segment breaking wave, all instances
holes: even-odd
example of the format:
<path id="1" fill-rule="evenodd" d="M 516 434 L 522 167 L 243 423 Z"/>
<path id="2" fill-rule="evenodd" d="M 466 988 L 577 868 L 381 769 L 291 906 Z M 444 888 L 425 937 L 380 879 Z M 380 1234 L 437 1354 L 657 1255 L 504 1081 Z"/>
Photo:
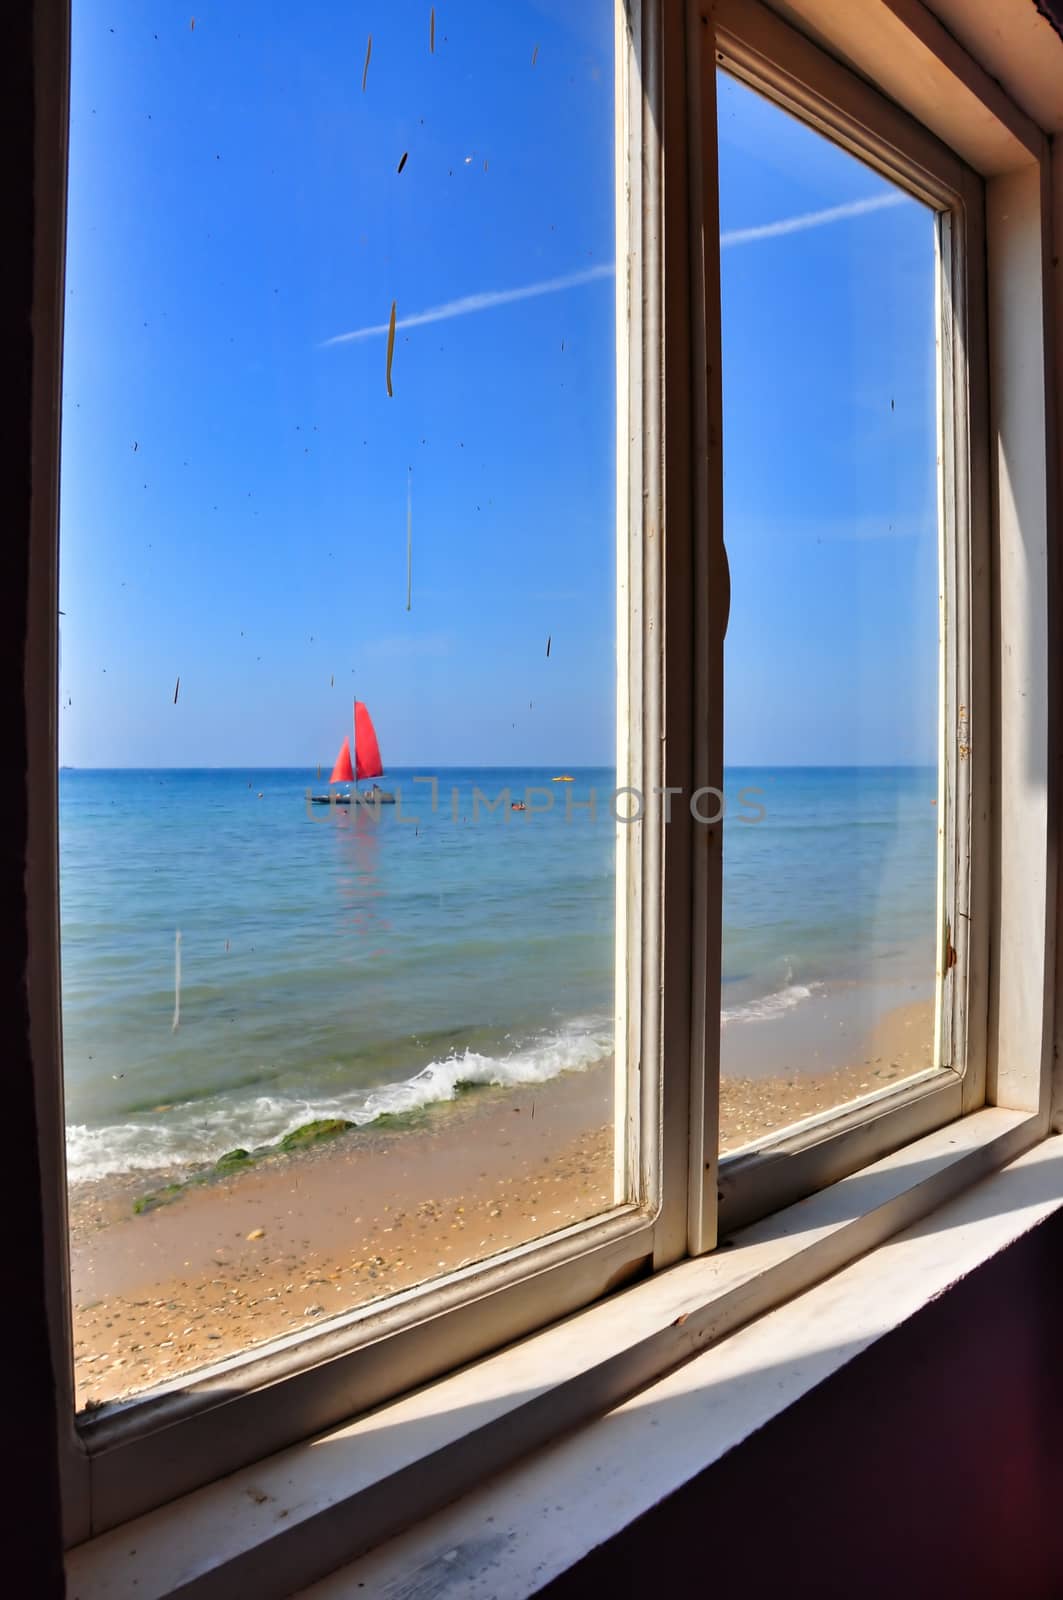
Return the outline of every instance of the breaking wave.
<path id="1" fill-rule="evenodd" d="M 721 1014 L 724 1026 L 736 1023 L 766 1021 L 778 1018 L 810 998 L 824 988 L 821 983 L 797 984 L 791 983 L 779 991 L 730 1008 L 724 1007 Z"/>
<path id="2" fill-rule="evenodd" d="M 294 1128 L 315 1119 L 342 1118 L 362 1127 L 385 1113 L 406 1113 L 455 1099 L 461 1085 L 473 1084 L 512 1087 L 544 1083 L 563 1073 L 585 1071 L 613 1054 L 613 1025 L 600 1019 L 576 1019 L 562 1028 L 538 1038 L 505 1055 L 493 1056 L 467 1049 L 429 1063 L 405 1080 L 336 1095 L 221 1095 L 98 1126 L 74 1124 L 67 1127 L 68 1176 L 71 1182 L 91 1181 L 130 1172 L 186 1169 L 212 1162 L 236 1146 L 250 1148 L 275 1141 Z"/>

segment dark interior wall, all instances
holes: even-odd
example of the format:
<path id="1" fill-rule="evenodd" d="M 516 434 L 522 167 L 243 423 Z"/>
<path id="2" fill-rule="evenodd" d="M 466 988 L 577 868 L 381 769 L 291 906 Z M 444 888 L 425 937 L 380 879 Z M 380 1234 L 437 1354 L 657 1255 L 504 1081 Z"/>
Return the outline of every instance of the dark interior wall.
<path id="1" fill-rule="evenodd" d="M 1063 1594 L 1063 1215 L 1059 1213 L 927 1307 L 544 1592 L 552 1600 L 600 1594 L 621 1597 L 773 1596 L 889 1600 L 1058 1600 Z"/>
<path id="2" fill-rule="evenodd" d="M 1063 37 L 1063 0 L 1032 0 L 1039 13 L 1049 21 Z"/>
<path id="3" fill-rule="evenodd" d="M 26 710 L 24 696 L 33 377 L 34 173 L 33 12 L 32 0 L 14 0 L 4 11 L 0 99 L 5 165 L 4 263 L 8 290 L 0 299 L 3 324 L 3 380 L 11 409 L 2 431 L 5 517 L 0 595 L 0 725 L 5 731 L 5 777 L 0 789 L 0 1066 L 3 1084 L 2 1249 L 5 1295 L 3 1315 L 3 1413 L 6 1440 L 15 1453 L 3 1474 L 3 1548 L 0 1565 L 5 1592 L 48 1600 L 63 1593 L 57 1466 L 55 1456 L 55 1396 L 45 1318 L 42 1220 L 25 977 L 27 952 L 24 880 L 28 806 Z"/>

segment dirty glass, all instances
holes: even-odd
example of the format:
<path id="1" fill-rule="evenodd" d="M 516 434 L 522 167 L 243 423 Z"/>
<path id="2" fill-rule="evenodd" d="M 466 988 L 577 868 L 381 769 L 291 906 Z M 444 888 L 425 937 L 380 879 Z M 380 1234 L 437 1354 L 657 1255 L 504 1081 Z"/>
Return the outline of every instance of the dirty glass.
<path id="1" fill-rule="evenodd" d="M 718 74 L 723 352 L 725 535 L 733 584 L 725 655 L 725 771 L 721 1146 L 731 1150 L 933 1067 L 938 856 L 939 545 L 936 464 L 935 214 L 852 156 L 735 79 Z"/>
<path id="2" fill-rule="evenodd" d="M 614 20 L 609 0 L 269 5 L 233 0 L 185 14 L 137 0 L 74 0 L 60 534 L 60 800 L 62 1014 L 78 1406 L 107 1404 L 544 1235 L 613 1205 L 616 410 Z"/>

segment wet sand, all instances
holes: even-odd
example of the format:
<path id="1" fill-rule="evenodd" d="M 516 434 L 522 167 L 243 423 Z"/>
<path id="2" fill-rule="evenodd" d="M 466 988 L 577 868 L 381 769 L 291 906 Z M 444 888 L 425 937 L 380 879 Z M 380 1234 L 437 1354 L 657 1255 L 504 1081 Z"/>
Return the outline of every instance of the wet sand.
<path id="1" fill-rule="evenodd" d="M 352 1132 L 298 1154 L 270 1157 L 244 1171 L 187 1188 L 175 1200 L 139 1216 L 133 1203 L 170 1176 L 140 1173 L 71 1190 L 71 1248 L 77 1404 L 81 1408 L 138 1393 L 235 1354 L 604 1211 L 612 1204 L 612 1066 L 608 1064 L 525 1090 L 480 1090 L 416 1129 Z M 932 1009 L 923 1001 L 893 1010 L 851 1049 L 847 1066 L 823 1072 L 793 1071 L 784 1076 L 723 1077 L 721 1088 L 721 1150 L 731 1151 L 803 1118 L 899 1081 L 926 1066 Z"/>

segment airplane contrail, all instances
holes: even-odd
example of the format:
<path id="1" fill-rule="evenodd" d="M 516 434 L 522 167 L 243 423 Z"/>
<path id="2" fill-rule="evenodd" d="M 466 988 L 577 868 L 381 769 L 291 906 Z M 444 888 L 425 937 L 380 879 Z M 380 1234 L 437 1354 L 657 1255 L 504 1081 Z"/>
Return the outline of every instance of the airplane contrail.
<path id="1" fill-rule="evenodd" d="M 614 276 L 614 263 L 602 263 L 575 272 L 511 288 L 478 292 L 396 319 L 395 330 L 439 322 L 562 291 Z M 719 246 L 726 248 L 795 233 L 885 209 L 906 202 L 910 197 L 898 191 L 747 228 L 721 233 Z M 322 342 L 322 347 L 357 342 L 389 333 L 390 322 L 382 322 L 339 334 Z"/>
<path id="2" fill-rule="evenodd" d="M 910 196 L 899 191 L 852 202 L 823 210 L 808 213 L 762 225 L 723 233 L 720 238 L 721 248 L 787 235 L 895 206 L 909 200 Z"/>
<path id="3" fill-rule="evenodd" d="M 597 280 L 614 276 L 614 264 L 609 262 L 561 276 L 507 289 L 479 292 L 397 319 L 395 324 L 396 330 L 445 320 L 540 296 L 558 292 Z M 322 342 L 326 346 L 357 341 L 388 333 L 389 323 L 368 326 L 338 335 Z"/>

